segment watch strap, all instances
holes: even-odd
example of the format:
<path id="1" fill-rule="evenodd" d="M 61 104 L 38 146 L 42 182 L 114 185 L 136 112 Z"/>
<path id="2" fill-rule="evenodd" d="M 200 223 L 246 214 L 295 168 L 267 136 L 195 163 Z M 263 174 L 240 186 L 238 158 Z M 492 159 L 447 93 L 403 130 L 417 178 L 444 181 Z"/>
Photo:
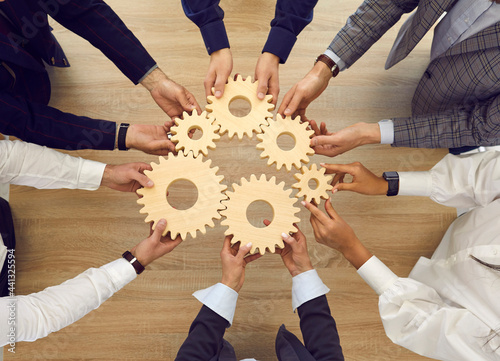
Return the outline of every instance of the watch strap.
<path id="1" fill-rule="evenodd" d="M 388 183 L 388 187 L 387 196 L 394 196 L 398 195 L 399 191 L 399 174 L 396 172 L 393 171 L 389 172 L 385 172 L 383 173 L 383 177 Z"/>
<path id="2" fill-rule="evenodd" d="M 126 137 L 129 126 L 129 124 L 127 123 L 121 123 L 118 131 L 117 146 L 119 150 L 127 151 L 129 148 L 126 147 Z"/>
<path id="3" fill-rule="evenodd" d="M 331 71 L 332 73 L 332 77 L 336 77 L 338 74 L 340 70 L 337 64 L 329 57 L 325 54 L 320 54 L 316 59 L 315 64 L 319 61 L 320 61 L 326 64 Z"/>
<path id="4" fill-rule="evenodd" d="M 136 272 L 138 275 L 142 273 L 145 269 L 145 268 L 137 259 L 137 258 L 132 255 L 129 251 L 125 251 L 122 255 L 122 257 L 128 261 L 134 268 Z"/>

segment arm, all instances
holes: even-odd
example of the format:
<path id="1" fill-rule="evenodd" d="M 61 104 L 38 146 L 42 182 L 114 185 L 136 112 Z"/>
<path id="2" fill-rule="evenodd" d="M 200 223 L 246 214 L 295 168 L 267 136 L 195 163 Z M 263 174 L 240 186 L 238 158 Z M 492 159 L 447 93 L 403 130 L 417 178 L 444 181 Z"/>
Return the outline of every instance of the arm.
<path id="1" fill-rule="evenodd" d="M 457 106 L 452 109 L 431 114 L 393 119 L 394 125 L 394 141 L 393 146 L 432 148 L 450 148 L 471 145 L 481 145 L 486 146 L 499 144 L 500 138 L 499 126 L 500 122 L 500 95 L 471 105 Z"/>
<path id="2" fill-rule="evenodd" d="M 43 291 L 26 296 L 7 297 L 0 299 L 0 308 L 5 309 L 15 307 L 17 314 L 15 324 L 15 341 L 34 341 L 71 324 L 98 307 L 115 293 L 135 278 L 136 274 L 133 267 L 125 259 L 119 259 L 97 269 L 91 268 L 78 276 L 58 286 L 50 287 Z M 171 251 L 182 241 L 179 237 L 175 240 L 160 236 L 166 227 L 164 219 L 151 236 L 140 242 L 131 252 L 144 267 L 156 259 Z M 0 346 L 9 344 L 9 335 L 10 329 L 8 312 L 1 312 L 0 317 Z"/>
<path id="3" fill-rule="evenodd" d="M 190 360 L 197 360 L 202 361 L 209 360 L 220 353 L 223 345 L 223 337 L 226 328 L 232 324 L 239 291 L 243 285 L 245 276 L 245 268 L 248 263 L 260 258 L 261 254 L 247 255 L 251 248 L 251 243 L 241 247 L 237 244 L 231 246 L 231 237 L 225 237 L 223 248 L 221 252 L 222 268 L 222 281 L 214 286 L 198 291 L 193 294 L 198 300 L 204 304 L 198 315 L 192 324 L 187 338 L 181 347 L 176 357 L 175 361 Z"/>

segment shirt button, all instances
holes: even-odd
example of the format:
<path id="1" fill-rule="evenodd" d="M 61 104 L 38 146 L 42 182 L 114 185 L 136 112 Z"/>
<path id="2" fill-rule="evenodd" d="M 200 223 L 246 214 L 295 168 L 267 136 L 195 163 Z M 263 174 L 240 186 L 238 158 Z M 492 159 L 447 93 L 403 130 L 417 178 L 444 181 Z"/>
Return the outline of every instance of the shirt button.
<path id="1" fill-rule="evenodd" d="M 64 59 L 63 57 L 63 63 L 66 67 L 67 63 L 66 59 Z"/>
<path id="2" fill-rule="evenodd" d="M 55 65 L 55 58 L 53 57 L 52 56 L 51 61 L 52 65 Z"/>
<path id="3" fill-rule="evenodd" d="M 469 18 L 467 18 L 463 20 L 465 21 L 463 22 L 468 23 L 469 22 Z"/>
<path id="4" fill-rule="evenodd" d="M 447 38 L 448 42 L 452 43 L 450 42 L 452 42 L 452 38 L 450 37 Z"/>

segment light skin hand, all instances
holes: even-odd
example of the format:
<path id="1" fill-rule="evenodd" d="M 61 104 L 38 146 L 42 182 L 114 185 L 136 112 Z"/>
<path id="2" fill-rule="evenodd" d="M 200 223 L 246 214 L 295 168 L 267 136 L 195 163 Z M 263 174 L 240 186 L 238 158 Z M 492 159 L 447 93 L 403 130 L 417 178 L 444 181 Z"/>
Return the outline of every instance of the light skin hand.
<path id="1" fill-rule="evenodd" d="M 291 88 L 286 94 L 278 110 L 278 113 L 285 116 L 292 115 L 292 117 L 301 116 L 301 120 L 308 121 L 305 112 L 308 105 L 320 95 L 326 88 L 332 76 L 331 70 L 322 62 L 317 62 L 310 72 L 300 81 Z"/>
<path id="2" fill-rule="evenodd" d="M 152 167 L 146 163 L 141 163 L 130 163 L 118 165 L 106 165 L 101 182 L 101 185 L 116 190 L 124 192 L 133 192 L 142 187 L 150 188 L 154 185 L 153 181 L 143 174 L 144 170 L 152 170 Z"/>
<path id="3" fill-rule="evenodd" d="M 183 241 L 179 235 L 174 241 L 170 237 L 170 232 L 166 236 L 162 236 L 163 231 L 166 229 L 167 223 L 165 219 L 162 219 L 158 221 L 155 229 L 150 236 L 142 241 L 131 250 L 132 255 L 145 267 L 152 262 L 170 252 Z"/>
<path id="4" fill-rule="evenodd" d="M 330 198 L 325 203 L 325 209 L 326 213 L 322 212 L 318 207 L 308 202 L 301 202 L 311 213 L 310 219 L 317 242 L 321 243 L 342 253 L 347 260 L 357 269 L 373 256 L 357 237 L 352 229 L 337 213 L 331 204 Z"/>
<path id="5" fill-rule="evenodd" d="M 166 76 L 161 69 L 157 68 L 150 73 L 141 83 L 150 93 L 153 98 L 160 108 L 169 116 L 173 119 L 173 118 L 182 116 L 183 111 L 190 113 L 195 109 L 201 114 L 201 109 L 194 96 L 189 91 Z"/>
<path id="6" fill-rule="evenodd" d="M 222 279 L 221 283 L 231 288 L 237 292 L 239 292 L 244 283 L 245 273 L 245 268 L 247 264 L 261 257 L 260 253 L 252 255 L 246 256 L 252 247 L 251 242 L 245 245 L 240 247 L 240 241 L 231 247 L 231 242 L 232 236 L 225 236 L 224 242 L 222 250 L 220 254 L 222 263 Z"/>
<path id="7" fill-rule="evenodd" d="M 378 124 L 360 123 L 356 123 L 337 132 L 328 132 L 322 122 L 321 127 L 325 130 L 320 132 L 321 135 L 315 135 L 311 140 L 311 145 L 315 151 L 316 154 L 325 155 L 332 157 L 342 154 L 361 145 L 380 143 L 380 128 Z"/>
<path id="8" fill-rule="evenodd" d="M 332 190 L 334 192 L 345 190 L 367 195 L 383 195 L 387 194 L 388 188 L 388 182 L 382 177 L 378 177 L 370 171 L 359 162 L 355 162 L 347 165 L 337 164 L 321 164 L 326 170 L 325 174 L 335 174 L 332 183 L 334 186 Z M 343 182 L 346 174 L 352 175 L 352 182 L 348 183 Z"/>
<path id="9" fill-rule="evenodd" d="M 207 74 L 204 81 L 205 92 L 207 97 L 213 94 L 216 98 L 220 98 L 223 96 L 225 85 L 233 69 L 233 63 L 232 54 L 229 48 L 225 48 L 214 52 L 210 55 L 210 62 Z M 213 93 L 211 92 L 213 87 Z"/>
<path id="10" fill-rule="evenodd" d="M 163 126 L 157 125 L 152 125 L 134 124 L 130 125 L 127 131 L 125 143 L 127 148 L 133 148 L 149 154 L 160 155 L 168 155 L 170 151 L 175 153 L 175 145 L 172 141 L 168 139 L 168 134 L 174 123 L 173 119 L 165 122 Z"/>
<path id="11" fill-rule="evenodd" d="M 276 106 L 280 89 L 279 86 L 279 66 L 280 58 L 272 53 L 264 52 L 260 56 L 257 62 L 255 72 L 255 80 L 259 81 L 257 92 L 258 99 L 263 100 L 266 94 L 269 94 L 273 96 L 272 103 Z"/>

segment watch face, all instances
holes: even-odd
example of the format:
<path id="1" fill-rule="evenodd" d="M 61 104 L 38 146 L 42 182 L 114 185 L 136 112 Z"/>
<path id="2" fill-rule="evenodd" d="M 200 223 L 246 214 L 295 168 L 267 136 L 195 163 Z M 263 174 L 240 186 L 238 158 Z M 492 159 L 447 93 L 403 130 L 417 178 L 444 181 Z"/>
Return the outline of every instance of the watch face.
<path id="1" fill-rule="evenodd" d="M 399 175 L 398 173 L 394 171 L 389 171 L 391 172 L 384 172 L 383 175 L 384 179 L 387 180 L 394 180 L 399 179 Z"/>

